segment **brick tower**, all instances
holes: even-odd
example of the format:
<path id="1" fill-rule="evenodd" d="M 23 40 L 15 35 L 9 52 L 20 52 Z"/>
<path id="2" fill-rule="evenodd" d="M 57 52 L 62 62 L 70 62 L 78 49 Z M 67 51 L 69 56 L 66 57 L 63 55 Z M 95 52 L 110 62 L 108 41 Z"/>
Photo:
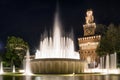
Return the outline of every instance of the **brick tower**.
<path id="1" fill-rule="evenodd" d="M 80 59 L 86 61 L 87 61 L 88 64 L 92 64 L 93 63 L 98 62 L 98 58 L 100 57 L 97 56 L 96 49 L 100 41 L 101 37 L 100 35 L 95 35 L 96 23 L 95 25 L 94 20 L 93 11 L 92 10 L 88 10 L 86 13 L 86 18 L 85 16 L 86 22 L 83 26 L 84 32 L 84 37 L 80 38 L 78 38 L 79 46 Z"/>

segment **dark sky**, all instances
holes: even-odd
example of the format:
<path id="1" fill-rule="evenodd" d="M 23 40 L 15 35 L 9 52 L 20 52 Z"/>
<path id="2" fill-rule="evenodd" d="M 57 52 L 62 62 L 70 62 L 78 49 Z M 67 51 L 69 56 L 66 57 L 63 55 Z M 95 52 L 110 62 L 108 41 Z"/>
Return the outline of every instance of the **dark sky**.
<path id="1" fill-rule="evenodd" d="M 85 17 L 87 9 L 92 9 L 94 16 L 96 25 L 97 24 L 103 24 L 107 25 L 111 23 L 119 24 L 120 20 L 120 5 L 119 1 L 115 0 L 36 0 L 31 1 L 29 0 L 0 0 L 0 50 L 2 50 L 6 43 L 7 37 L 10 36 L 15 36 L 23 38 L 24 40 L 28 42 L 31 48 L 31 51 L 34 52 L 35 50 L 39 45 L 40 34 L 44 31 L 45 27 L 49 30 L 50 29 L 53 27 L 54 16 L 56 8 L 56 5 L 57 1 L 58 1 L 59 7 L 60 16 L 63 27 L 67 30 L 73 27 L 75 36 L 77 41 L 77 38 L 83 35 L 83 30 L 82 26 L 85 22 Z"/>

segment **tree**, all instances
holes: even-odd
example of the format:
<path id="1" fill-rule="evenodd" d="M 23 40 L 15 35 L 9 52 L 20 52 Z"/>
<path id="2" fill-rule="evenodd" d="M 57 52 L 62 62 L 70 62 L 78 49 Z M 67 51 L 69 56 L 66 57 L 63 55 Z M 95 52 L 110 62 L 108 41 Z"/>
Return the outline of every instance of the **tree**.
<path id="1" fill-rule="evenodd" d="M 115 49 L 117 53 L 120 53 L 120 26 L 118 26 L 116 36 L 117 34 L 116 39 L 116 44 Z"/>
<path id="2" fill-rule="evenodd" d="M 120 44 L 120 31 L 119 33 L 120 27 L 115 26 L 114 24 L 110 24 L 108 27 L 106 32 L 104 33 L 106 34 L 102 36 L 100 43 L 98 46 L 97 50 L 96 50 L 98 54 L 98 55 L 103 56 L 101 55 L 111 54 L 115 52 L 116 52 L 120 51 L 120 46 L 117 44 Z"/>
<path id="3" fill-rule="evenodd" d="M 12 68 L 13 64 L 19 67 L 20 67 L 20 63 L 21 64 L 26 52 L 28 48 L 28 43 L 26 42 L 21 38 L 13 36 L 9 37 L 8 36 L 6 48 L 7 51 L 5 57 L 6 55 L 6 61 L 10 63 L 10 64 Z"/>

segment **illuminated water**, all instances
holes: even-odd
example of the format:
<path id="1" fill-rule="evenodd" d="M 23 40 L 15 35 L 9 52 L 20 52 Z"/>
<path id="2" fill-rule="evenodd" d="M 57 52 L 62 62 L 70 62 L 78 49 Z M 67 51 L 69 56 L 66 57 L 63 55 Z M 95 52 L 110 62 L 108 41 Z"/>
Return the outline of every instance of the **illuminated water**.
<path id="1" fill-rule="evenodd" d="M 120 80 L 120 75 L 99 75 L 85 74 L 80 74 L 82 75 L 74 76 L 61 76 L 55 75 L 49 76 L 51 75 L 37 76 L 7 76 L 3 75 L 5 76 L 0 76 L 0 80 Z"/>
<path id="2" fill-rule="evenodd" d="M 26 55 L 26 59 L 25 70 L 24 75 L 32 75 L 30 63 L 30 55 L 29 50 L 28 48 Z"/>
<path id="3" fill-rule="evenodd" d="M 95 73 L 108 74 L 120 74 L 120 69 L 118 68 L 117 67 L 117 56 L 116 52 L 113 54 L 107 55 L 100 58 L 100 63 L 98 67 L 96 68 L 88 69 L 90 68 L 85 68 L 84 72 L 87 73 Z"/>
<path id="4" fill-rule="evenodd" d="M 63 30 L 61 30 L 61 26 L 59 18 L 58 11 L 55 15 L 54 28 L 53 32 L 53 36 L 49 35 L 49 37 L 47 31 L 45 31 L 41 38 L 40 43 L 40 48 L 36 51 L 35 55 L 35 59 L 46 58 L 66 58 L 79 59 L 80 55 L 79 57 L 79 53 L 74 51 L 74 44 L 73 37 L 73 33 L 72 29 L 70 33 L 68 34 L 70 35 L 63 35 L 64 31 L 63 33 Z"/>
<path id="5" fill-rule="evenodd" d="M 15 65 L 13 65 L 13 73 L 15 73 Z"/>
<path id="6" fill-rule="evenodd" d="M 1 61 L 0 68 L 0 74 L 3 74 L 4 73 L 3 68 L 3 63 Z"/>

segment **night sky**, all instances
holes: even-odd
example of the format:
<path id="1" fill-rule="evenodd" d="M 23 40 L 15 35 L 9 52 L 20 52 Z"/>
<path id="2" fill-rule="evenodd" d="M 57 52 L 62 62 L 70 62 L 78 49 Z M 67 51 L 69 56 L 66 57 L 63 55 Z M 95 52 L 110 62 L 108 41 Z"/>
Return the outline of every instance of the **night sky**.
<path id="1" fill-rule="evenodd" d="M 0 0 L 0 51 L 4 49 L 6 42 L 8 36 L 14 36 L 23 38 L 23 39 L 29 43 L 30 47 L 31 53 L 34 53 L 37 48 L 38 48 L 39 44 L 40 36 L 42 32 L 43 32 L 45 28 L 49 30 L 50 29 L 52 29 L 54 21 L 54 16 L 56 9 L 56 4 L 58 1 L 59 6 L 60 20 L 61 18 L 62 25 L 66 32 L 72 27 L 74 29 L 75 39 L 76 40 L 78 39 L 76 38 L 83 36 L 83 26 L 82 26 L 85 22 L 85 18 L 87 9 L 91 9 L 93 10 L 94 20 L 96 24 L 102 24 L 109 25 L 110 23 L 119 24 L 120 20 L 120 5 L 119 1 L 115 0 L 32 0 L 34 1 L 26 0 L 4 0 Z"/>

